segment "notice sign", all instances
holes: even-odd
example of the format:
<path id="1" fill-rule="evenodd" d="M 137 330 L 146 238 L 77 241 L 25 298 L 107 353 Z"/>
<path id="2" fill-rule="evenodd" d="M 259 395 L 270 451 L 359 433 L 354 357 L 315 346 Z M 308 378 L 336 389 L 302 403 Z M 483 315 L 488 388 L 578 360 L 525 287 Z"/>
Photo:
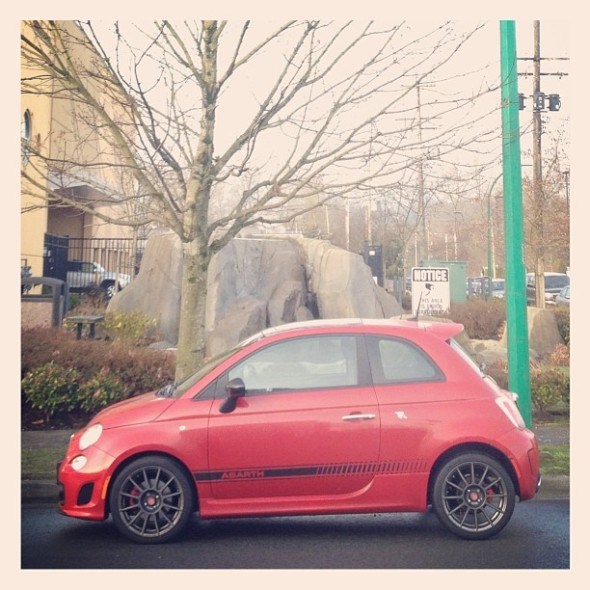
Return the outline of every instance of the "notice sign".
<path id="1" fill-rule="evenodd" d="M 428 315 L 433 316 L 450 310 L 450 274 L 448 268 L 434 268 L 414 267 L 411 272 L 412 306 L 412 313 L 419 315 Z"/>

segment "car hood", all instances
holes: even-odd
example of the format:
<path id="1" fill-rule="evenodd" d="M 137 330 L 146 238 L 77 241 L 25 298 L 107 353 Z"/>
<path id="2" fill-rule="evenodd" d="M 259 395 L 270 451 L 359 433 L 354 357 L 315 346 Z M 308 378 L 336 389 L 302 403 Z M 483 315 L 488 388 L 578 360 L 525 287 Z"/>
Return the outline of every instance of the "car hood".
<path id="1" fill-rule="evenodd" d="M 154 421 L 157 417 L 174 403 L 175 399 L 161 397 L 157 396 L 155 392 L 149 392 L 112 405 L 106 408 L 100 412 L 93 418 L 92 423 L 100 422 L 105 429 L 114 428 Z"/>

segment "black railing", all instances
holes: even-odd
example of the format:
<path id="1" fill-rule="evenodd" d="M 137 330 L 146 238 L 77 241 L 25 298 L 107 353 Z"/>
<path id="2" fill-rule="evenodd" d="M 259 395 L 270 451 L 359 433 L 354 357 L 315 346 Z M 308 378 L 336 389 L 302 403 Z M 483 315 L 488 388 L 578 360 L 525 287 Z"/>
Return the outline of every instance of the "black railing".
<path id="1" fill-rule="evenodd" d="M 146 241 L 145 239 L 107 238 L 69 238 L 67 262 L 77 261 L 97 263 L 110 273 L 118 273 L 134 277 L 138 272 Z"/>
<path id="2" fill-rule="evenodd" d="M 88 263 L 87 266 L 98 265 L 111 275 L 123 275 L 132 279 L 139 271 L 141 260 L 145 247 L 146 239 L 123 238 L 75 238 L 45 234 L 44 263 L 43 276 L 59 279 L 70 282 L 70 278 L 81 273 L 82 263 Z"/>

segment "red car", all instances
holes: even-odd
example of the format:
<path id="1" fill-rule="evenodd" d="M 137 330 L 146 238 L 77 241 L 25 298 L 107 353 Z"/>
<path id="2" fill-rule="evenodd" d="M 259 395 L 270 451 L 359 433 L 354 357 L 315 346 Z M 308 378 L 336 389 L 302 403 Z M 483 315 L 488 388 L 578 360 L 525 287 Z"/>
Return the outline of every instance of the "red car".
<path id="1" fill-rule="evenodd" d="M 459 324 L 382 320 L 332 320 L 290 324 L 263 331 L 222 356 L 211 361 L 187 381 L 113 405 L 96 415 L 86 428 L 72 436 L 65 458 L 58 467 L 59 510 L 67 516 L 100 521 L 111 515 L 119 532 L 140 543 L 162 542 L 177 536 L 197 511 L 201 519 L 263 516 L 426 511 L 431 504 L 445 528 L 466 539 L 484 539 L 499 532 L 510 520 L 517 495 L 522 500 L 533 498 L 540 484 L 538 444 L 533 433 L 526 428 L 512 395 L 502 390 L 473 363 L 453 338 L 463 329 Z"/>

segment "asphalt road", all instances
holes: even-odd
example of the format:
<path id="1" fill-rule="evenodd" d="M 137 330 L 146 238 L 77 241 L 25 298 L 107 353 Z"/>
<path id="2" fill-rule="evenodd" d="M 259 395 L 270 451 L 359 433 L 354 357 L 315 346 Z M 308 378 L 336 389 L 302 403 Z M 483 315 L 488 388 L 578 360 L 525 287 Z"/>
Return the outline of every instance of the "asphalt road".
<path id="1" fill-rule="evenodd" d="M 59 515 L 53 506 L 43 505 L 23 506 L 21 517 L 21 568 L 26 569 L 166 569 L 342 569 L 439 569 L 565 569 L 570 568 L 569 501 L 565 499 L 547 500 L 537 499 L 517 505 L 511 522 L 501 534 L 487 541 L 464 541 L 446 532 L 433 514 L 398 514 L 226 520 L 199 522 L 196 517 L 184 535 L 174 542 L 162 545 L 142 546 L 131 543 L 118 535 L 111 521 L 96 523 L 75 520 Z"/>

